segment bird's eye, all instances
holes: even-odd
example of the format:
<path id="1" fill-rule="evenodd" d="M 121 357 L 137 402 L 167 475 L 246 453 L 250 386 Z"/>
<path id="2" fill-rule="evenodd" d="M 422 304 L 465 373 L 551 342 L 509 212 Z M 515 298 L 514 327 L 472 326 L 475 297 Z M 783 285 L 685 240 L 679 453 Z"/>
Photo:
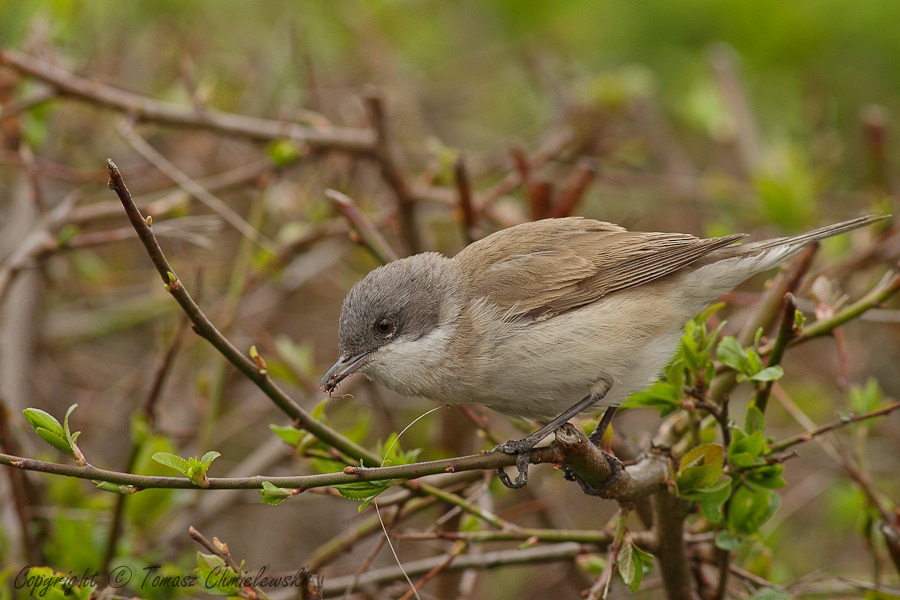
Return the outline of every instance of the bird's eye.
<path id="1" fill-rule="evenodd" d="M 383 336 L 389 336 L 393 334 L 395 330 L 395 324 L 391 319 L 383 318 L 375 323 L 375 328 L 378 333 Z"/>

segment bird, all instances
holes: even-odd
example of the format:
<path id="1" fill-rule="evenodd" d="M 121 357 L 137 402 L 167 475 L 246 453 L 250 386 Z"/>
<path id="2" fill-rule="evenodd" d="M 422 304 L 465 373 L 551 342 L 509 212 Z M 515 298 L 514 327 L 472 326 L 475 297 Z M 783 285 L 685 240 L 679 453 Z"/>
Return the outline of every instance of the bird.
<path id="1" fill-rule="evenodd" d="M 451 258 L 435 252 L 419 253 L 376 268 L 351 287 L 342 304 L 338 327 L 339 357 L 321 383 L 330 395 L 342 380 L 356 372 L 404 396 L 423 397 L 442 404 L 477 403 L 509 416 L 533 419 L 546 424 L 529 436 L 498 445 L 494 450 L 517 455 L 518 476 L 513 483 L 500 468 L 501 481 L 509 487 L 525 486 L 530 449 L 579 412 L 607 408 L 591 439 L 598 445 L 619 403 L 652 384 L 675 353 L 686 323 L 719 297 L 755 274 L 769 270 L 815 241 L 865 226 L 886 217 L 872 214 L 825 226 L 799 235 L 742 243 L 746 233 L 704 239 L 683 233 L 629 231 L 612 223 L 579 217 L 550 218 L 511 226 L 472 243 Z"/>

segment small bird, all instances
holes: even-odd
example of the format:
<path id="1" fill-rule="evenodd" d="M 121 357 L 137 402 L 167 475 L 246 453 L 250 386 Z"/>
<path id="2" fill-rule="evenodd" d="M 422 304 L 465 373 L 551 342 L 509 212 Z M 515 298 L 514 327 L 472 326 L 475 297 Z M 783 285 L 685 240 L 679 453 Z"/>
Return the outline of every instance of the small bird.
<path id="1" fill-rule="evenodd" d="M 618 404 L 654 381 L 674 354 L 686 323 L 721 295 L 755 274 L 773 268 L 811 242 L 862 227 L 886 217 L 870 214 L 791 237 L 737 244 L 746 234 L 704 239 L 681 233 L 631 232 L 615 224 L 577 217 L 546 219 L 506 228 L 471 244 L 451 259 L 432 251 L 404 258 L 375 269 L 352 287 L 342 304 L 339 326 L 340 357 L 323 379 L 323 387 L 330 394 L 343 379 L 356 371 L 402 395 L 424 397 L 443 404 L 480 403 L 507 415 L 534 419 L 547 424 L 525 438 L 500 444 L 495 450 L 517 455 L 518 476 L 514 484 L 500 469 L 502 481 L 510 487 L 522 487 L 527 479 L 528 453 L 535 444 L 580 412 L 597 407 L 608 407 L 591 439 L 598 444 Z"/>

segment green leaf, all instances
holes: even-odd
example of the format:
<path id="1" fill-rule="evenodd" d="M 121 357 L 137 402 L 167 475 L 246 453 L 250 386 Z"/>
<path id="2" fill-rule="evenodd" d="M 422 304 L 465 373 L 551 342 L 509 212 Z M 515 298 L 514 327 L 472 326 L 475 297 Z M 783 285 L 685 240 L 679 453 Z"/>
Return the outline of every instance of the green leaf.
<path id="1" fill-rule="evenodd" d="M 138 490 L 134 486 L 125 484 L 122 485 L 103 481 L 94 481 L 95 486 L 99 489 L 105 491 L 122 494 L 131 494 L 136 492 Z"/>
<path id="2" fill-rule="evenodd" d="M 214 451 L 209 451 L 199 460 L 203 465 L 208 468 L 214 460 L 221 456 L 220 452 Z"/>
<path id="3" fill-rule="evenodd" d="M 680 494 L 690 491 L 710 487 L 716 483 L 723 471 L 724 451 L 720 444 L 703 444 L 688 451 L 682 458 L 676 477 L 676 484 Z"/>
<path id="4" fill-rule="evenodd" d="M 289 426 L 281 426 L 270 424 L 269 427 L 278 437 L 291 446 L 297 446 L 307 433 L 306 431 Z"/>
<path id="5" fill-rule="evenodd" d="M 352 500 L 363 501 L 358 510 L 361 511 L 367 507 L 370 502 L 394 484 L 392 482 L 380 481 L 364 481 L 338 485 L 334 486 L 342 496 Z"/>
<path id="6" fill-rule="evenodd" d="M 756 405 L 751 403 L 748 406 L 745 418 L 744 430 L 751 434 L 758 431 L 765 432 L 765 419 L 763 414 Z"/>
<path id="7" fill-rule="evenodd" d="M 190 468 L 188 461 L 176 455 L 166 452 L 156 452 L 151 457 L 153 460 L 178 472 L 188 477 L 188 475 Z"/>
<path id="8" fill-rule="evenodd" d="M 737 428 L 733 428 L 732 433 L 732 440 L 729 446 L 729 456 L 746 453 L 755 458 L 759 456 L 767 450 L 767 446 L 764 431 L 758 430 L 748 434 Z"/>
<path id="9" fill-rule="evenodd" d="M 869 378 L 863 386 L 855 385 L 851 386 L 849 392 L 849 405 L 852 411 L 856 413 L 864 413 L 876 410 L 882 405 L 883 399 L 883 395 L 877 380 L 873 378 Z"/>
<path id="10" fill-rule="evenodd" d="M 263 503 L 271 505 L 277 505 L 293 495 L 292 491 L 288 489 L 276 487 L 275 485 L 267 481 L 262 483 L 262 489 L 258 490 L 258 492 L 262 498 Z"/>
<path id="11" fill-rule="evenodd" d="M 619 553 L 617 564 L 619 574 L 625 584 L 629 586 L 632 593 L 638 590 L 642 581 L 644 575 L 650 571 L 653 563 L 653 556 L 637 547 L 631 541 L 624 543 Z"/>
<path id="12" fill-rule="evenodd" d="M 723 478 L 720 482 L 713 486 L 698 491 L 694 494 L 699 500 L 699 505 L 704 516 L 712 523 L 720 523 L 724 516 L 723 506 L 731 494 L 732 483 L 730 478 Z"/>
<path id="13" fill-rule="evenodd" d="M 747 366 L 747 358 L 746 353 L 734 337 L 729 336 L 722 339 L 717 348 L 716 356 L 718 360 L 740 373 L 744 372 Z"/>
<path id="14" fill-rule="evenodd" d="M 623 581 L 632 591 L 636 591 L 637 586 L 633 586 L 636 579 L 639 586 L 640 581 L 640 575 L 636 575 L 640 570 L 640 565 L 635 565 L 633 558 L 632 544 L 627 542 L 622 545 L 617 558 L 617 564 L 618 572 Z"/>
<path id="15" fill-rule="evenodd" d="M 623 406 L 630 408 L 645 407 L 655 408 L 661 410 L 661 416 L 664 416 L 672 412 L 681 406 L 681 395 L 679 389 L 667 382 L 663 381 L 656 381 L 650 388 L 644 391 L 636 393 L 630 396 Z"/>
<path id="16" fill-rule="evenodd" d="M 739 550 L 744 540 L 744 536 L 725 530 L 720 530 L 715 537 L 715 543 L 718 548 L 727 551 L 734 551 Z"/>
<path id="17" fill-rule="evenodd" d="M 280 139 L 272 142 L 267 146 L 266 153 L 268 158 L 274 166 L 279 167 L 287 166 L 297 161 L 300 156 L 300 150 L 296 144 L 291 140 L 285 139 Z"/>
<path id="18" fill-rule="evenodd" d="M 752 349 L 747 349 L 746 354 L 747 359 L 746 368 L 746 374 L 751 375 L 760 372 L 763 368 L 762 360 L 757 352 Z"/>
<path id="19" fill-rule="evenodd" d="M 25 408 L 23 412 L 29 424 L 36 430 L 40 428 L 44 429 L 62 439 L 65 439 L 65 432 L 59 422 L 50 414 L 40 409 L 32 408 Z"/>
<path id="20" fill-rule="evenodd" d="M 784 374 L 783 368 L 779 365 L 772 366 L 762 369 L 749 376 L 750 380 L 761 381 L 773 381 L 781 378 Z"/>
<path id="21" fill-rule="evenodd" d="M 741 487 L 733 495 L 730 504 L 728 518 L 729 529 L 735 532 L 747 534 L 757 533 L 762 525 L 774 514 L 780 504 L 780 496 L 773 491 L 763 488 L 752 490 L 747 487 Z"/>
<path id="22" fill-rule="evenodd" d="M 38 428 L 34 430 L 44 441 L 60 451 L 71 457 L 72 455 L 71 450 L 67 441 L 65 438 L 57 436 L 55 433 L 43 428 Z"/>
<path id="23" fill-rule="evenodd" d="M 89 600 L 96 587 L 96 584 L 86 583 L 75 585 L 80 579 L 79 575 L 74 574 L 70 571 L 66 573 L 54 570 L 50 567 L 25 567 L 21 581 L 26 591 L 20 597 L 32 597 L 44 600 Z M 36 587 L 29 585 L 33 581 Z M 11 586 L 11 579 L 7 581 Z"/>
<path id="24" fill-rule="evenodd" d="M 785 486 L 786 482 L 782 476 L 784 469 L 784 465 L 766 465 L 748 470 L 745 475 L 746 480 L 759 486 L 771 489 L 777 489 Z"/>
<path id="25" fill-rule="evenodd" d="M 221 557 L 211 554 L 197 552 L 197 567 L 193 570 L 199 586 L 207 593 L 220 596 L 237 596 L 240 591 L 239 586 L 233 583 L 235 574 L 234 570 L 227 566 L 225 562 Z"/>

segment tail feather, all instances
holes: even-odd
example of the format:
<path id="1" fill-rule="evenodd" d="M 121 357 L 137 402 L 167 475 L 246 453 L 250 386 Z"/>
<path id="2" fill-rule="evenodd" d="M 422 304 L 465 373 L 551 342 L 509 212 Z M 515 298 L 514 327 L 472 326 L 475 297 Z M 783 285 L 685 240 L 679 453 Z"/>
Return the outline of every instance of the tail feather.
<path id="1" fill-rule="evenodd" d="M 815 241 L 857 229 L 888 218 L 887 214 L 870 214 L 812 230 L 799 235 L 777 238 L 756 242 L 746 243 L 736 248 L 743 249 L 748 253 L 780 246 L 798 248 Z"/>
<path id="2" fill-rule="evenodd" d="M 883 214 L 871 214 L 812 230 L 802 234 L 730 246 L 716 250 L 694 264 L 697 268 L 689 273 L 686 282 L 696 291 L 691 295 L 709 301 L 730 290 L 754 274 L 773 268 L 800 250 L 803 246 L 818 240 L 872 224 L 889 217 Z"/>

